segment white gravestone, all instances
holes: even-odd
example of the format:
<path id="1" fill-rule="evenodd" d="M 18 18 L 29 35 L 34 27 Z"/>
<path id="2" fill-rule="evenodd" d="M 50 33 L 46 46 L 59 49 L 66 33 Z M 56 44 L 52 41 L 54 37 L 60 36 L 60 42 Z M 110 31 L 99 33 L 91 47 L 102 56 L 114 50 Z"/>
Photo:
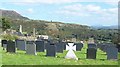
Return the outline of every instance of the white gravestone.
<path id="1" fill-rule="evenodd" d="M 66 45 L 66 50 L 68 50 L 68 53 L 66 54 L 65 58 L 69 59 L 73 59 L 78 60 L 78 59 L 74 52 L 75 51 L 76 51 L 76 45 L 73 44 L 75 43 L 68 43 L 68 45 Z M 74 50 L 74 51 L 73 51 L 73 50 Z"/>

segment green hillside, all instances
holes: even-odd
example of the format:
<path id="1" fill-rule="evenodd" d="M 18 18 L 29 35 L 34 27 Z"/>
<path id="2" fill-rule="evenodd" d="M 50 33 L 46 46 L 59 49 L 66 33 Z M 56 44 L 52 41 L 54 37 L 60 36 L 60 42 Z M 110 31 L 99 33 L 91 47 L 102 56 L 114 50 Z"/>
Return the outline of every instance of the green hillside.
<path id="1" fill-rule="evenodd" d="M 48 21 L 44 20 L 34 20 L 24 17 L 18 13 L 14 11 L 5 10 L 1 10 L 3 11 L 2 16 L 3 17 L 10 22 L 11 29 L 18 31 L 19 30 L 19 26 L 22 25 L 23 27 L 23 32 L 27 32 L 28 34 L 32 34 L 33 32 L 33 28 L 36 28 L 36 34 L 48 35 L 54 38 L 71 38 L 73 34 L 76 34 L 77 35 L 77 39 L 80 40 L 85 40 L 91 37 L 93 37 L 97 40 L 110 41 L 118 34 L 118 30 L 116 29 L 94 29 L 91 27 L 83 25 L 77 24 L 73 24 L 61 22 Z"/>

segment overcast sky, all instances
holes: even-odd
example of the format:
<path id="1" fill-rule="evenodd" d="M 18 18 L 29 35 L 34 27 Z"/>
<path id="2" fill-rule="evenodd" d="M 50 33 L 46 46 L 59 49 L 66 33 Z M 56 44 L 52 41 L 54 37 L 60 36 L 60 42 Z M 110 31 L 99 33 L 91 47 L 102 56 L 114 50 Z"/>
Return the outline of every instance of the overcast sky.
<path id="1" fill-rule="evenodd" d="M 52 21 L 56 21 L 68 23 L 73 23 L 87 25 L 106 25 L 104 26 L 113 25 L 117 25 L 118 23 L 118 0 L 19 0 L 21 1 L 13 0 L 3 0 L 5 1 L 1 1 L 0 5 L 0 9 L 3 9 L 12 10 L 16 11 L 22 15 L 31 19 L 35 19 Z"/>

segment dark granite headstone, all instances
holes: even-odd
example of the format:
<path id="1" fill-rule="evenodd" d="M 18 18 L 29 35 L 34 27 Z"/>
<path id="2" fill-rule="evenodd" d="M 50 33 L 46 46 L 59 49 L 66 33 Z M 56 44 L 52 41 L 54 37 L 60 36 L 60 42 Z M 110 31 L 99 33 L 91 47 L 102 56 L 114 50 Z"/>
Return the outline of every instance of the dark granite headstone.
<path id="1" fill-rule="evenodd" d="M 48 41 L 44 41 L 45 49 L 47 48 Z"/>
<path id="2" fill-rule="evenodd" d="M 87 59 L 96 59 L 96 55 L 97 49 L 93 48 L 88 48 L 87 51 Z"/>
<path id="3" fill-rule="evenodd" d="M 100 50 L 105 51 L 106 49 L 105 45 L 106 46 L 105 44 L 101 44 L 100 49 Z"/>
<path id="4" fill-rule="evenodd" d="M 36 47 L 36 51 L 39 52 L 44 52 L 45 46 L 44 41 L 35 41 Z"/>
<path id="5" fill-rule="evenodd" d="M 62 42 L 58 42 L 57 44 L 56 42 L 56 51 L 59 53 L 63 53 L 63 49 L 64 45 L 63 46 Z"/>
<path id="6" fill-rule="evenodd" d="M 8 41 L 7 44 L 7 52 L 10 52 L 15 53 L 16 51 L 16 47 L 15 42 L 11 41 Z"/>
<path id="7" fill-rule="evenodd" d="M 26 41 L 24 40 L 16 40 L 16 45 L 18 50 L 24 50 L 22 51 L 26 50 Z"/>
<path id="8" fill-rule="evenodd" d="M 108 60 L 113 59 L 118 59 L 118 49 L 116 47 L 112 46 L 108 46 L 106 52 L 107 54 L 107 58 Z"/>
<path id="9" fill-rule="evenodd" d="M 93 43 L 89 43 L 88 46 L 88 48 L 97 48 L 97 45 Z"/>
<path id="10" fill-rule="evenodd" d="M 56 48 L 55 44 L 51 43 L 46 45 L 47 46 L 46 49 L 46 56 L 48 56 L 55 57 L 56 55 Z"/>
<path id="11" fill-rule="evenodd" d="M 76 45 L 76 51 L 81 51 L 82 47 L 83 49 L 83 44 L 81 43 L 77 43 L 73 44 Z"/>
<path id="12" fill-rule="evenodd" d="M 62 43 L 64 46 L 64 50 L 66 50 L 66 45 L 67 43 L 66 42 L 62 42 Z"/>
<path id="13" fill-rule="evenodd" d="M 119 53 L 120 51 L 120 45 L 117 45 L 118 51 Z"/>
<path id="14" fill-rule="evenodd" d="M 3 47 L 3 44 L 7 44 L 7 40 L 1 40 L 1 45 L 2 43 L 1 47 Z"/>
<path id="15" fill-rule="evenodd" d="M 105 52 L 107 51 L 107 48 L 111 46 L 112 47 L 116 47 L 115 44 L 109 43 L 102 43 L 100 49 Z"/>

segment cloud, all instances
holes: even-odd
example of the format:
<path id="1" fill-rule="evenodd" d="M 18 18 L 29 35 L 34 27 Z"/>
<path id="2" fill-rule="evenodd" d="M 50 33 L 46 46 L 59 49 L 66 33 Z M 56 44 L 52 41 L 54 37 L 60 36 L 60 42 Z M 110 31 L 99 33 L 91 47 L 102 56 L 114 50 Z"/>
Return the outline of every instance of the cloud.
<path id="1" fill-rule="evenodd" d="M 33 13 L 34 12 L 32 8 L 28 8 L 30 9 L 27 9 L 28 14 L 29 13 Z"/>
<path id="2" fill-rule="evenodd" d="M 86 11 L 84 7 L 82 7 L 84 6 L 80 4 L 76 4 L 74 5 L 70 5 L 62 7 L 57 11 L 56 12 L 56 13 L 61 14 L 67 15 L 78 16 L 89 16 L 89 14 L 85 13 Z"/>
<path id="3" fill-rule="evenodd" d="M 56 0 L 10 0 L 7 2 L 12 2 L 16 4 L 30 4 L 30 3 L 34 4 L 38 4 L 42 3 L 47 4 L 57 4 L 66 3 L 79 2 L 79 0 L 58 0 L 60 1 Z"/>
<path id="4" fill-rule="evenodd" d="M 57 11 L 54 13 L 62 14 L 62 15 L 75 16 L 89 16 L 89 14 L 88 14 L 77 12 L 67 10 L 63 10 L 61 11 Z"/>
<path id="5" fill-rule="evenodd" d="M 87 5 L 86 8 L 88 11 L 94 12 L 98 12 L 102 9 L 101 8 L 100 6 L 93 5 L 89 4 L 91 5 Z"/>
<path id="6" fill-rule="evenodd" d="M 57 13 L 61 13 L 66 14 L 64 13 L 71 15 L 69 14 L 77 16 L 79 15 L 80 16 L 92 16 L 96 15 L 100 16 L 103 15 L 101 16 L 110 15 L 108 16 L 113 15 L 117 15 L 118 13 L 118 8 L 103 8 L 100 6 L 91 4 L 85 5 L 79 4 L 76 4 L 72 5 L 68 5 L 60 8 L 57 12 Z"/>
<path id="7" fill-rule="evenodd" d="M 91 23 L 89 21 L 94 22 L 96 24 L 106 24 L 104 25 L 111 24 L 117 24 L 118 20 L 117 22 L 118 18 L 117 19 L 118 15 L 118 8 L 116 7 L 117 8 L 113 7 L 105 8 L 97 5 L 89 4 L 85 5 L 81 4 L 74 4 L 70 5 L 67 5 L 63 7 L 60 8 L 56 13 L 60 14 L 61 15 L 72 17 L 77 17 L 75 18 L 79 17 L 84 19 L 84 20 L 88 19 L 86 20 L 90 20 L 88 21 L 82 21 L 86 23 L 87 22 Z"/>
<path id="8" fill-rule="evenodd" d="M 119 0 L 58 0 L 60 1 L 56 0 L 9 0 L 6 2 L 11 2 L 19 4 L 28 4 L 32 3 L 37 4 L 35 3 L 41 4 L 39 3 L 50 4 L 60 4 L 67 3 L 80 2 L 105 2 L 109 4 L 114 4 L 118 3 Z M 1 2 L 5 2 L 7 1 L 3 1 Z"/>

